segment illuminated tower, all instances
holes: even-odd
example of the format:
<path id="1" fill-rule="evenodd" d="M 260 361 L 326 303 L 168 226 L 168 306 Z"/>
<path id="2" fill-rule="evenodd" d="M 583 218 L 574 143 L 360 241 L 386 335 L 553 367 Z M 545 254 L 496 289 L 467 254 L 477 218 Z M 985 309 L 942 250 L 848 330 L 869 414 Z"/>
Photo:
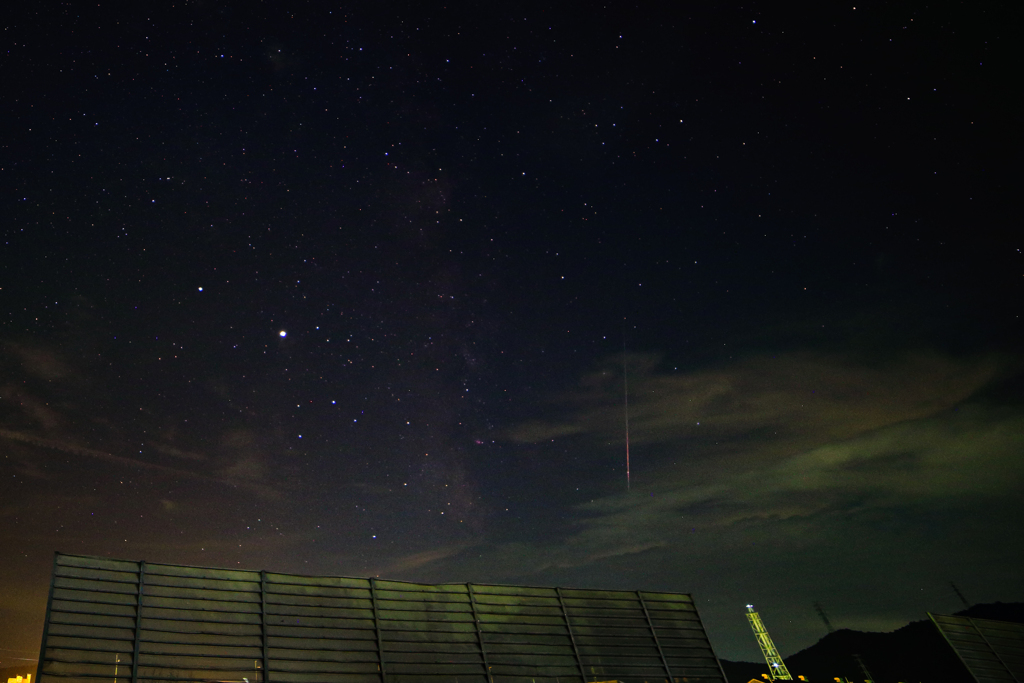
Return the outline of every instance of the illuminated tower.
<path id="1" fill-rule="evenodd" d="M 766 660 L 773 680 L 794 680 L 784 663 L 757 612 L 753 610 L 753 605 L 747 605 L 747 616 L 759 645 Z"/>

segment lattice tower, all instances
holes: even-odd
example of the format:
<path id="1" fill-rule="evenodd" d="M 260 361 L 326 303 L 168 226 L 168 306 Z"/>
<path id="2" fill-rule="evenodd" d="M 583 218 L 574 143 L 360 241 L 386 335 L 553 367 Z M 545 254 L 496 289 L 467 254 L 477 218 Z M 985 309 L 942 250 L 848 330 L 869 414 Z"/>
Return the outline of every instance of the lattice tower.
<path id="1" fill-rule="evenodd" d="M 746 615 L 768 665 L 772 680 L 793 680 L 792 676 L 785 665 L 766 629 L 758 613 L 754 611 L 753 605 L 747 605 L 748 613 Z"/>

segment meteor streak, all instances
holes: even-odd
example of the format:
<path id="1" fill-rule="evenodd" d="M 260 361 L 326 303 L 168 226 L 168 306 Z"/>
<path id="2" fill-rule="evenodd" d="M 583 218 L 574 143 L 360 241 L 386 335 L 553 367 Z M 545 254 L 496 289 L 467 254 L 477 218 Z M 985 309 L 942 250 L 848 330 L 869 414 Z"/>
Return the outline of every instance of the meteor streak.
<path id="1" fill-rule="evenodd" d="M 624 402 L 625 424 L 626 450 L 626 464 L 627 486 L 627 491 L 630 490 L 630 465 L 629 442 L 629 424 L 628 401 L 628 380 L 627 359 L 625 339 L 624 333 L 623 349 L 624 385 Z"/>

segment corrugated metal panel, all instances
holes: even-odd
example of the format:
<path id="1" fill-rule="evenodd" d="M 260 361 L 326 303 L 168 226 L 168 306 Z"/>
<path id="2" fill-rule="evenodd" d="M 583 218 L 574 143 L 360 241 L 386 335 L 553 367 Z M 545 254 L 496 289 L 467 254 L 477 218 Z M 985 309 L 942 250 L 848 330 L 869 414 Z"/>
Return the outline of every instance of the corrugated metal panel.
<path id="1" fill-rule="evenodd" d="M 576 683 L 587 681 L 724 683 L 724 677 L 690 597 L 678 594 L 465 584 L 429 585 L 371 579 L 296 576 L 276 573 L 176 566 L 57 554 L 55 562 L 37 683 L 164 683 L 172 681 L 274 683 Z"/>
<path id="2" fill-rule="evenodd" d="M 1024 624 L 928 613 L 930 617 L 947 641 L 953 648 L 978 683 L 1024 683 Z"/>

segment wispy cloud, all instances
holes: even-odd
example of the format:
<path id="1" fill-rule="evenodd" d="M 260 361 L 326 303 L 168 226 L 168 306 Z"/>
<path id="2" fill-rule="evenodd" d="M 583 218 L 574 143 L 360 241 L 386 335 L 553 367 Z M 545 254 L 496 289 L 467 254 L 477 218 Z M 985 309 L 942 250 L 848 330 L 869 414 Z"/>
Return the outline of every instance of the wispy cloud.
<path id="1" fill-rule="evenodd" d="M 684 374 L 658 371 L 655 356 L 630 358 L 632 440 L 639 448 L 674 453 L 652 465 L 631 493 L 605 496 L 578 507 L 577 524 L 553 542 L 524 544 L 512 553 L 492 548 L 493 563 L 518 576 L 554 567 L 582 567 L 611 557 L 655 550 L 671 554 L 692 527 L 714 532 L 723 544 L 747 535 L 754 526 L 784 544 L 786 538 L 806 540 L 822 533 L 830 515 L 853 516 L 892 509 L 941 507 L 952 500 L 1014 495 L 1013 487 L 1023 474 L 1019 454 L 1024 446 L 1024 415 L 967 400 L 1000 374 L 999 358 L 956 359 L 933 354 L 909 357 L 881 366 L 871 366 L 834 356 L 797 354 L 749 358 L 723 368 Z M 509 439 L 523 443 L 570 437 L 586 443 L 618 443 L 622 437 L 621 372 L 610 365 L 583 379 L 577 389 L 552 400 L 551 409 L 566 416 L 558 420 L 536 420 L 510 430 Z"/>
<path id="2" fill-rule="evenodd" d="M 995 358 L 958 360 L 938 355 L 918 355 L 881 365 L 868 365 L 837 356 L 805 353 L 771 356 L 754 356 L 722 368 L 686 373 L 657 371 L 658 357 L 650 355 L 634 355 L 629 358 L 631 440 L 639 445 L 668 442 L 706 434 L 725 438 L 779 436 L 800 441 L 840 439 L 889 424 L 932 414 L 960 402 L 990 381 L 1000 368 Z M 584 377 L 576 390 L 551 399 L 552 412 L 568 413 L 563 419 L 531 420 L 510 430 L 507 437 L 516 442 L 538 442 L 571 435 L 589 435 L 616 441 L 623 440 L 622 362 L 611 360 L 596 372 Z"/>
<path id="3" fill-rule="evenodd" d="M 94 377 L 50 347 L 8 342 L 0 344 L 0 441 L 22 443 L 21 451 L 7 450 L 27 466 L 54 452 L 107 463 L 116 467 L 165 475 L 175 480 L 186 479 L 245 489 L 267 498 L 278 497 L 287 484 L 282 478 L 270 476 L 277 469 L 272 462 L 274 453 L 282 450 L 278 436 L 251 428 L 196 425 L 188 430 L 164 427 L 171 416 L 157 414 L 143 405 L 127 409 L 102 398 L 116 392 L 99 377 Z"/>

